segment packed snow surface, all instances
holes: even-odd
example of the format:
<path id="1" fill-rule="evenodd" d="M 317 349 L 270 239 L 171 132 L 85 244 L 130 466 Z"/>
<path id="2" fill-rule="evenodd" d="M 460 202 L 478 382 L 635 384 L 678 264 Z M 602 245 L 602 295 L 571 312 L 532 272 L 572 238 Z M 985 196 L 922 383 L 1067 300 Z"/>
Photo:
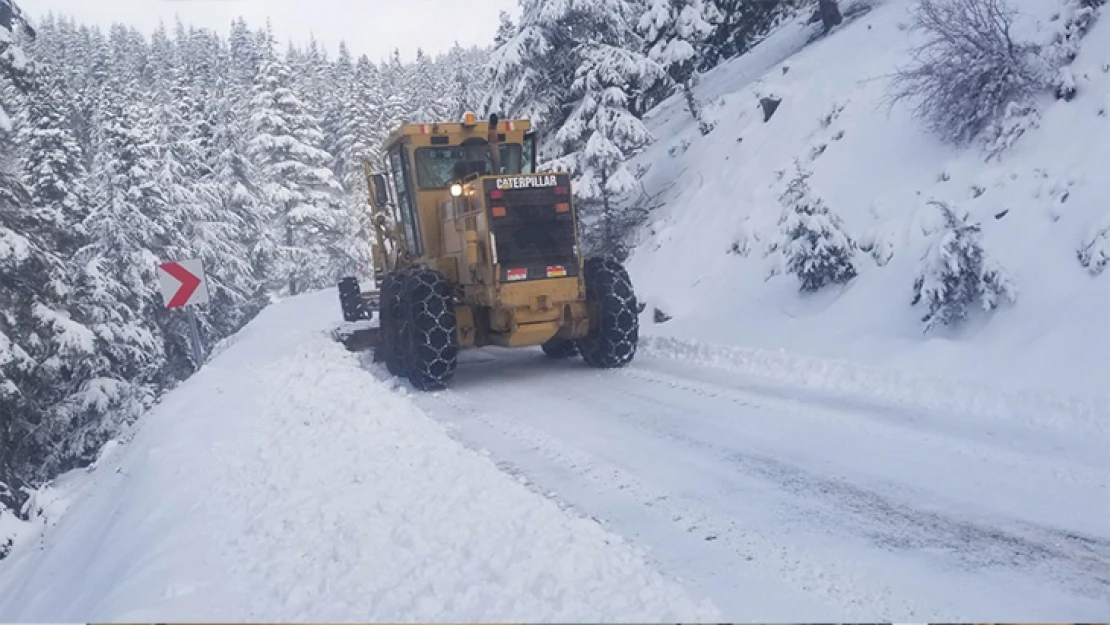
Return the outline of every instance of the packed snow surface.
<path id="1" fill-rule="evenodd" d="M 486 350 L 465 353 L 453 390 L 419 397 L 417 402 L 472 447 L 490 450 L 505 470 L 527 479 L 533 488 L 606 522 L 609 528 L 652 550 L 662 567 L 708 593 L 729 618 L 763 622 L 976 622 L 986 620 L 1091 620 L 1110 609 L 1110 531 L 1106 504 L 1110 495 L 1109 410 L 1070 418 L 1062 410 L 1043 420 L 1032 415 L 1007 416 L 1012 405 L 966 387 L 943 390 L 935 380 L 903 374 L 900 393 L 883 371 L 788 355 L 653 338 L 628 369 L 596 372 L 579 361 L 552 361 L 537 350 Z M 389 374 L 368 363 L 383 379 Z"/>
<path id="2" fill-rule="evenodd" d="M 714 620 L 720 613 L 678 584 L 661 576 L 639 551 L 590 520 L 567 513 L 498 470 L 491 460 L 456 443 L 404 395 L 377 380 L 325 332 L 338 319 L 338 301 L 333 291 L 283 302 L 265 311 L 202 371 L 173 392 L 141 422 L 130 442 L 113 448 L 90 472 L 67 476 L 68 508 L 43 515 L 43 523 L 0 566 L 0 613 L 5 621 L 135 622 L 176 621 L 447 621 Z"/>

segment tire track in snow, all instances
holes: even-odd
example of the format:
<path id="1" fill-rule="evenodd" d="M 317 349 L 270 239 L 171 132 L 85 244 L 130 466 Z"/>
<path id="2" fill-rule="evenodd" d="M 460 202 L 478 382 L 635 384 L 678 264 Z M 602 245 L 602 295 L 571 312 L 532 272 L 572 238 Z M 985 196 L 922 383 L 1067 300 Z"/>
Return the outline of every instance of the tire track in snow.
<path id="1" fill-rule="evenodd" d="M 653 549 L 667 564 L 676 565 L 675 552 L 696 545 L 723 570 L 758 569 L 800 592 L 837 605 L 849 619 L 878 614 L 955 617 L 958 607 L 935 598 L 919 604 L 865 568 L 861 569 L 834 543 L 838 540 L 863 542 L 869 549 L 944 570 L 1026 573 L 1032 568 L 1069 591 L 1101 603 L 1110 595 L 1110 540 L 1016 521 L 955 516 L 904 500 L 914 489 L 901 489 L 903 497 L 895 496 L 890 484 L 853 481 L 820 475 L 804 466 L 775 459 L 758 441 L 722 437 L 702 423 L 727 421 L 727 408 L 783 414 L 809 409 L 836 414 L 814 402 L 779 399 L 648 370 L 651 360 L 622 371 L 601 373 L 526 355 L 495 351 L 496 356 L 463 365 L 458 389 L 417 399 L 434 415 L 453 426 L 455 437 L 472 446 L 488 447 L 504 469 L 528 481 L 530 487 L 586 514 L 622 527 L 627 536 Z M 643 454 L 669 466 L 678 477 L 668 480 L 649 459 L 616 450 L 622 435 L 632 435 Z M 829 537 L 829 549 L 808 550 L 793 543 L 794 538 L 819 529 Z M 703 567 L 698 582 L 716 583 L 718 592 L 730 586 Z M 891 426 L 864 419 L 853 428 L 861 434 Z M 755 494 L 759 499 L 758 514 L 741 504 Z M 955 439 L 976 454 L 986 453 L 982 445 Z M 990 448 L 995 459 L 1014 454 Z M 733 588 L 733 599 L 742 603 L 743 591 Z M 681 544 L 659 547 L 661 537 Z"/>
<path id="2" fill-rule="evenodd" d="M 850 619 L 882 614 L 926 615 L 924 608 L 884 586 L 877 578 L 862 575 L 834 558 L 818 560 L 813 553 L 802 552 L 776 540 L 773 533 L 722 513 L 720 498 L 703 492 L 681 492 L 642 478 L 630 468 L 521 422 L 516 416 L 537 402 L 533 387 L 498 385 L 495 393 L 505 410 L 496 410 L 472 393 L 451 391 L 420 399 L 433 415 L 448 416 L 456 437 L 463 443 L 475 447 L 477 439 L 494 443 L 493 455 L 509 473 L 527 479 L 530 488 L 583 515 L 613 524 L 619 520 L 640 517 L 631 523 L 644 531 L 627 536 L 666 560 L 665 549 L 652 542 L 660 531 L 682 542 L 674 547 L 679 559 L 698 551 L 720 563 L 694 580 L 698 586 L 718 584 L 728 588 L 715 598 L 723 610 L 750 610 L 750 602 L 762 593 L 747 587 L 773 570 L 775 582 L 785 581 L 793 592 L 805 593 L 785 603 L 795 615 L 812 604 L 815 616 L 832 609 Z M 739 485 L 735 471 L 726 471 L 704 481 L 727 498 L 741 499 L 754 484 Z M 592 404 L 599 396 L 584 392 L 563 396 L 558 411 L 568 411 L 567 403 Z M 590 372 L 572 371 L 572 376 L 582 373 L 605 386 L 607 376 L 595 377 Z M 590 491 L 587 495 L 579 491 L 583 481 Z M 500 359 L 490 369 L 506 366 Z M 645 514 L 653 519 L 647 523 L 641 521 Z"/>
<path id="3" fill-rule="evenodd" d="M 1110 539 L 1095 537 L 1021 521 L 995 520 L 995 526 L 962 519 L 912 505 L 874 485 L 864 488 L 841 479 L 832 479 L 764 455 L 734 451 L 724 446 L 686 435 L 674 424 L 622 414 L 625 419 L 684 445 L 713 454 L 747 474 L 757 476 L 799 497 L 798 518 L 819 515 L 825 524 L 838 526 L 847 534 L 863 535 L 878 547 L 891 551 L 931 551 L 942 553 L 960 563 L 966 570 L 1036 567 L 1061 584 L 1097 600 L 1110 599 Z M 645 386 L 664 384 L 700 395 L 724 399 L 745 406 L 753 405 L 753 394 L 678 379 L 674 376 L 637 369 L 623 370 L 626 376 L 643 381 Z M 1008 454 L 995 454 L 994 459 L 1012 460 Z M 956 441 L 942 439 L 942 446 L 954 445 Z M 621 392 L 639 395 L 622 387 L 614 387 Z"/>

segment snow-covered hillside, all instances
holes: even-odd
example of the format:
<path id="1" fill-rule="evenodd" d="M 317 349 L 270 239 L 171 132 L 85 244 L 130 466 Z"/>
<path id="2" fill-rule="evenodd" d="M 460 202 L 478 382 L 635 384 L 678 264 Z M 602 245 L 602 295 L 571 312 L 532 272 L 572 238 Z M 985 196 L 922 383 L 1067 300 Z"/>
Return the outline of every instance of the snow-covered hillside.
<path id="1" fill-rule="evenodd" d="M 657 140 L 634 164 L 647 169 L 643 182 L 654 203 L 663 203 L 629 264 L 633 279 L 647 306 L 643 320 L 650 333 L 756 348 L 778 349 L 884 367 L 893 366 L 1002 387 L 1102 394 L 1110 392 L 1110 275 L 1094 275 L 1077 260 L 1078 251 L 1097 231 L 1110 225 L 1110 116 L 1110 18 L 1096 22 L 1070 69 L 1077 78 L 1078 96 L 1069 102 L 1040 98 L 1040 126 L 1024 134 L 1001 159 L 988 162 L 977 145 L 959 151 L 930 136 L 905 103 L 887 107 L 886 95 L 891 73 L 910 62 L 910 49 L 921 35 L 907 30 L 909 0 L 876 0 L 860 15 L 864 2 L 843 2 L 845 14 L 856 15 L 826 37 L 807 43 L 821 29 L 800 19 L 783 27 L 751 52 L 705 75 L 696 90 L 718 126 L 703 138 L 678 95 L 649 114 L 648 125 Z M 943 200 L 970 212 L 972 222 L 981 222 L 984 249 L 1012 276 L 1018 301 L 972 318 L 962 328 L 923 331 L 924 306 L 911 306 L 913 287 L 927 249 L 939 236 L 940 215 L 930 200 Z M 795 275 L 771 275 L 778 258 L 765 252 L 778 235 L 779 197 L 795 172 L 795 160 L 813 173 L 809 186 L 843 220 L 847 233 L 866 249 L 856 255 L 860 275 L 847 285 L 802 295 Z M 1044 44 L 1050 42 L 1076 4 L 1065 0 L 1023 0 L 1018 3 L 1020 37 Z M 763 97 L 782 98 L 782 104 L 766 124 L 758 101 Z M 674 318 L 663 325 L 652 325 L 655 306 Z"/>
<path id="2" fill-rule="evenodd" d="M 692 600 L 686 590 L 656 573 L 638 551 L 594 522 L 571 516 L 499 471 L 491 460 L 462 447 L 405 396 L 369 374 L 325 332 L 339 317 L 334 291 L 275 304 L 237 336 L 233 344 L 144 418 L 130 443 L 112 446 L 92 470 L 69 474 L 40 500 L 48 509 L 0 569 L 0 612 L 7 621 L 103 622 L 251 620 L 302 621 L 441 621 L 711 620 L 721 618 L 712 606 Z"/>

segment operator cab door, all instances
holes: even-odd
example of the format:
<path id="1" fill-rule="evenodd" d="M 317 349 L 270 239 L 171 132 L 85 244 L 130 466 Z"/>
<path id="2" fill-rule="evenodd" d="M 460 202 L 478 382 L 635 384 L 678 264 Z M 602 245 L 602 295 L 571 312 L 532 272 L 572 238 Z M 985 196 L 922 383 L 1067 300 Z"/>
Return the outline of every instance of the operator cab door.
<path id="1" fill-rule="evenodd" d="M 400 142 L 388 151 L 388 157 L 394 185 L 396 199 L 404 233 L 407 254 L 413 258 L 419 257 L 423 251 L 416 205 L 415 190 L 412 184 L 412 179 L 407 151 Z"/>

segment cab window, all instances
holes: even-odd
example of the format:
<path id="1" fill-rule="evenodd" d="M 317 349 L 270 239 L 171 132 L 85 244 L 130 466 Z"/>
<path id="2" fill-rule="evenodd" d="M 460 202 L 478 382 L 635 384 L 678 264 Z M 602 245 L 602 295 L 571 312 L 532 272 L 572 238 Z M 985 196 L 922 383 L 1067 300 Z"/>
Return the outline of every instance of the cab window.
<path id="1" fill-rule="evenodd" d="M 456 164 L 467 164 L 467 148 L 461 146 L 419 147 L 415 152 L 417 181 L 421 190 L 440 189 L 448 187 L 455 178 Z M 523 150 L 520 144 L 507 144 L 500 144 L 500 171 L 496 174 L 518 174 L 523 172 Z M 484 168 L 483 173 L 492 175 L 492 161 L 487 148 L 484 152 Z"/>
<path id="2" fill-rule="evenodd" d="M 399 145 L 389 152 L 389 158 L 398 206 L 409 250 L 413 254 L 418 256 L 421 252 L 421 244 L 418 234 L 418 228 L 411 185 L 411 177 L 405 153 Z"/>

